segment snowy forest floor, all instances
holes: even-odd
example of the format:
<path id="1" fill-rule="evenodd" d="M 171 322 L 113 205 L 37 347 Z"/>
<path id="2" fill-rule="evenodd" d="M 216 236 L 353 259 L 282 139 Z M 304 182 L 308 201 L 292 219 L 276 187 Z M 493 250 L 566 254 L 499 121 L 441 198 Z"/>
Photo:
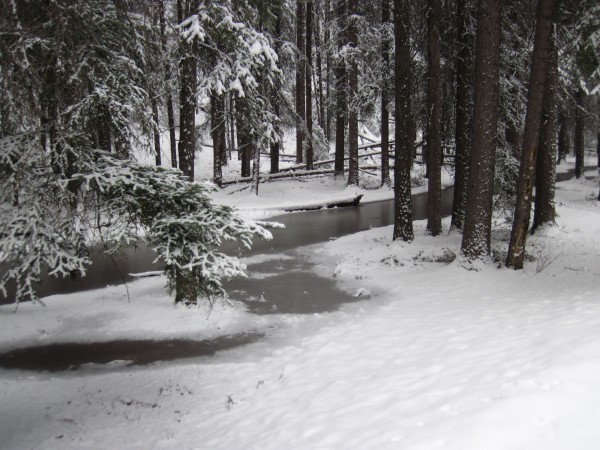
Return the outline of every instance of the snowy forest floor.
<path id="1" fill-rule="evenodd" d="M 95 342 L 122 339 L 207 339 L 242 333 L 265 334 L 255 342 L 209 356 L 128 367 L 128 361 L 85 365 L 76 371 L 48 372 L 0 369 L 0 448 L 5 449 L 314 449 L 580 449 L 596 449 L 600 440 L 600 233 L 600 207 L 597 180 L 571 180 L 557 185 L 557 224 L 528 238 L 526 270 L 515 272 L 493 262 L 467 271 L 459 258 L 460 234 L 448 232 L 448 219 L 443 237 L 426 236 L 424 222 L 416 222 L 414 243 L 393 242 L 391 227 L 377 228 L 298 250 L 315 262 L 315 274 L 335 280 L 340 290 L 365 294 L 365 300 L 349 303 L 330 313 L 255 315 L 238 301 L 216 305 L 215 309 L 174 307 L 160 276 L 129 283 L 129 299 L 123 286 L 45 298 L 47 307 L 23 303 L 15 314 L 13 305 L 0 306 L 0 354 L 21 347 L 63 342 Z M 215 199 L 230 198 L 254 217 L 266 216 L 284 204 L 347 195 L 346 187 L 322 178 L 307 182 L 289 181 L 261 185 L 261 195 L 220 192 Z M 500 261 L 506 249 L 511 225 L 499 219 L 494 226 L 494 247 Z M 266 258 L 259 255 L 248 260 L 252 279 L 252 265 Z M 364 192 L 391 197 L 391 190 L 369 191 Z M 572 161 L 559 168 L 573 167 Z"/>

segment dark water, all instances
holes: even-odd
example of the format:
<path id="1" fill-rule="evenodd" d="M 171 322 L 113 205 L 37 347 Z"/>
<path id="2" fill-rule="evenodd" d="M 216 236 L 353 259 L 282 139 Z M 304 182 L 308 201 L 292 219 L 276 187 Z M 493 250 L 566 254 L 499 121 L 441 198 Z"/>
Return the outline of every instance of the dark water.
<path id="1" fill-rule="evenodd" d="M 81 343 L 60 343 L 16 349 L 0 355 L 0 366 L 9 369 L 16 369 L 54 372 L 80 369 L 86 365 L 105 365 L 109 363 L 114 367 L 145 365 L 160 361 L 172 361 L 182 359 L 212 356 L 219 351 L 230 349 L 257 341 L 264 335 L 258 334 L 243 334 L 224 336 L 215 339 L 199 341 L 179 339 L 174 339 L 158 341 L 150 340 L 117 340 L 105 342 Z"/>
<path id="2" fill-rule="evenodd" d="M 222 249 L 228 254 L 246 256 L 264 253 L 281 252 L 295 248 L 326 241 L 330 239 L 377 227 L 393 224 L 393 200 L 388 200 L 363 204 L 357 207 L 351 207 L 302 212 L 278 216 L 268 220 L 284 223 L 286 229 L 272 229 L 273 239 L 269 241 L 255 240 L 250 251 L 241 248 L 236 244 L 227 243 Z M 85 277 L 67 278 L 44 277 L 37 289 L 38 295 L 42 297 L 60 293 L 69 293 L 100 288 L 133 280 L 129 274 L 160 270 L 162 265 L 152 263 L 157 256 L 145 246 L 135 249 L 129 249 L 122 255 L 111 258 L 100 252 L 92 253 L 93 263 Z M 426 219 L 427 194 L 413 195 L 413 212 L 415 220 Z M 447 188 L 442 195 L 443 215 L 448 215 L 451 211 L 453 188 Z M 0 304 L 12 303 L 12 295 L 7 298 L 0 298 Z"/>

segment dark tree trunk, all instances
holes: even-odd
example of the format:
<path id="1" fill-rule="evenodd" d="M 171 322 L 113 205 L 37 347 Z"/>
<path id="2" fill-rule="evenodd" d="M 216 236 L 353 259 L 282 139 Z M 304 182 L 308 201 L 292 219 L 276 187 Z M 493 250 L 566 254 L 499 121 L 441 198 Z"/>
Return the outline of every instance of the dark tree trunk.
<path id="1" fill-rule="evenodd" d="M 566 157 L 569 153 L 569 143 L 568 126 L 566 113 L 562 110 L 559 115 L 559 125 L 558 148 L 558 159 L 557 164 L 560 164 L 561 161 L 565 161 Z"/>
<path id="2" fill-rule="evenodd" d="M 318 121 L 320 128 L 324 131 L 326 130 L 326 126 L 325 122 L 326 118 L 325 96 L 324 95 L 322 57 L 323 48 L 322 43 L 322 20 L 324 16 L 322 9 L 323 4 L 322 2 L 317 5 L 322 7 L 318 8 L 315 17 L 315 40 L 317 72 L 318 98 L 319 104 Z"/>
<path id="3" fill-rule="evenodd" d="M 348 185 L 359 185 L 358 166 L 358 105 L 355 97 L 358 90 L 358 70 L 356 53 L 358 44 L 357 5 L 357 0 L 349 0 L 348 5 L 348 39 L 350 50 L 350 56 L 348 80 L 348 89 L 351 94 L 351 98 L 348 115 L 348 125 L 349 131 L 348 135 L 349 155 L 349 162 Z"/>
<path id="4" fill-rule="evenodd" d="M 470 131 L 472 87 L 472 57 L 472 41 L 469 37 L 467 26 L 468 15 L 467 6 L 468 0 L 457 0 L 457 44 L 458 50 L 456 58 L 456 96 L 455 153 L 455 176 L 452 221 L 451 227 L 462 230 L 464 225 L 469 176 L 469 171 L 471 155 Z"/>
<path id="5" fill-rule="evenodd" d="M 480 0 L 477 21 L 476 54 L 474 81 L 474 97 L 473 116 L 471 128 L 471 159 L 465 219 L 461 251 L 468 260 L 478 259 L 490 255 L 491 224 L 496 145 L 499 86 L 499 77 L 501 18 L 502 0 Z"/>
<path id="6" fill-rule="evenodd" d="M 161 166 L 161 147 L 160 145 L 159 122 L 158 106 L 156 101 L 154 98 L 151 103 L 152 114 L 153 118 L 153 134 L 155 157 L 155 162 L 156 166 Z"/>
<path id="7" fill-rule="evenodd" d="M 394 223 L 393 240 L 400 239 L 404 241 L 412 241 L 414 237 L 412 218 L 411 182 L 410 174 L 412 163 L 413 146 L 411 141 L 412 131 L 412 116 L 410 111 L 411 83 L 410 17 L 409 0 L 394 0 L 395 69 L 394 91 L 395 105 L 395 145 L 396 155 L 394 169 Z"/>
<path id="8" fill-rule="evenodd" d="M 575 155 L 575 175 L 577 179 L 584 175 L 584 152 L 585 140 L 584 136 L 585 124 L 584 101 L 585 95 L 583 91 L 580 87 L 577 87 L 577 91 L 575 97 L 576 101 L 575 124 L 575 145 L 574 149 Z"/>
<path id="9" fill-rule="evenodd" d="M 428 61 L 427 124 L 428 167 L 429 171 L 428 186 L 427 229 L 432 236 L 438 236 L 441 232 L 441 145 L 440 124 L 441 120 L 440 107 L 441 100 L 440 73 L 440 20 L 441 8 L 439 0 L 429 0 L 428 27 Z"/>
<path id="10" fill-rule="evenodd" d="M 546 58 L 547 62 L 546 75 L 543 98 L 542 115 L 542 122 L 540 131 L 538 152 L 536 161 L 535 180 L 535 204 L 532 231 L 541 226 L 555 223 L 555 206 L 554 201 L 555 191 L 557 148 L 557 124 L 558 120 L 557 105 L 557 93 L 558 73 L 557 50 L 553 33 L 551 32 L 548 50 Z"/>
<path id="11" fill-rule="evenodd" d="M 330 0 L 325 0 L 325 20 L 324 29 L 323 46 L 325 53 L 326 72 L 325 75 L 325 120 L 324 130 L 327 142 L 329 142 L 331 138 L 331 121 L 332 117 L 331 98 L 332 87 L 331 72 L 331 53 L 330 49 L 331 47 L 330 40 L 331 34 L 330 30 L 331 24 L 331 9 Z"/>
<path id="12" fill-rule="evenodd" d="M 218 186 L 222 186 L 222 164 L 223 154 L 225 154 L 225 142 L 224 138 L 225 134 L 225 126 L 224 95 L 211 94 L 211 135 L 213 143 L 213 182 Z"/>
<path id="13" fill-rule="evenodd" d="M 389 90 L 389 83 L 391 71 L 389 57 L 390 43 L 385 29 L 382 39 L 382 67 L 381 108 L 381 185 L 390 185 L 389 148 L 389 112 L 388 108 Z M 384 27 L 388 26 L 390 21 L 390 0 L 382 0 L 382 23 Z"/>
<path id="14" fill-rule="evenodd" d="M 341 55 L 341 51 L 346 44 L 345 20 L 346 20 L 346 0 L 337 0 L 336 11 L 336 15 L 339 29 L 337 39 L 338 54 L 336 60 L 335 76 L 336 80 L 336 132 L 335 155 L 334 171 L 335 177 L 343 177 L 344 173 L 345 133 L 345 121 L 347 105 L 346 98 L 346 73 L 345 62 Z"/>
<path id="15" fill-rule="evenodd" d="M 277 140 L 271 140 L 270 145 L 270 174 L 279 173 L 280 141 L 281 134 L 280 119 L 280 96 L 279 92 L 281 87 L 278 83 L 276 85 L 270 88 L 270 101 L 273 111 L 277 118 L 274 126 L 277 136 Z M 283 2 L 278 2 L 276 12 L 275 10 L 276 20 L 274 34 L 275 42 L 274 47 L 275 51 L 279 56 L 280 52 L 280 41 L 282 33 Z"/>
<path id="16" fill-rule="evenodd" d="M 296 38 L 296 42 L 298 53 L 296 64 L 296 163 L 301 163 L 303 159 L 304 133 L 305 125 L 305 98 L 306 94 L 305 89 L 306 78 L 305 59 L 305 6 L 303 2 L 299 0 L 296 3 L 296 17 L 297 21 Z"/>
<path id="17" fill-rule="evenodd" d="M 172 73 L 168 56 L 166 54 L 167 49 L 166 26 L 164 0 L 159 0 L 160 35 L 162 52 L 165 59 L 165 83 L 167 91 L 166 107 L 167 111 L 167 123 L 169 132 L 170 144 L 171 167 L 175 168 L 178 166 L 177 161 L 177 149 L 173 102 L 170 89 Z"/>
<path id="18" fill-rule="evenodd" d="M 313 124 L 312 113 L 312 50 L 313 20 L 313 4 L 312 0 L 308 0 L 306 4 L 306 72 L 306 127 L 307 131 L 306 142 L 306 169 L 311 171 L 314 167 L 313 164 L 314 160 L 313 151 L 313 139 L 312 128 Z"/>
<path id="19" fill-rule="evenodd" d="M 235 115 L 238 141 L 238 152 L 241 156 L 241 177 L 251 177 L 251 162 L 253 154 L 253 149 L 252 138 L 246 122 L 246 103 L 244 99 L 238 99 L 236 102 L 236 117 Z"/>
<path id="20" fill-rule="evenodd" d="M 179 167 L 183 174 L 193 181 L 194 175 L 195 144 L 196 140 L 195 114 L 197 79 L 197 72 L 195 56 L 197 52 L 197 43 L 192 43 L 182 42 L 183 55 L 181 62 L 181 87 L 180 110 L 180 128 L 179 153 Z M 187 0 L 185 9 L 181 8 L 181 12 L 186 16 L 195 11 L 195 0 Z M 179 8 L 181 1 L 178 1 L 178 13 L 180 9 Z"/>
<path id="21" fill-rule="evenodd" d="M 598 126 L 597 133 L 597 167 L 600 168 L 600 108 L 599 108 L 598 123 L 597 128 Z M 599 105 L 600 107 L 600 99 L 599 101 Z"/>
<path id="22" fill-rule="evenodd" d="M 112 143 L 111 122 L 110 113 L 106 106 L 102 106 L 98 114 L 97 124 L 98 144 L 99 148 L 109 153 L 112 151 Z"/>
<path id="23" fill-rule="evenodd" d="M 539 0 L 537 14 L 533 53 L 527 100 L 527 108 L 518 183 L 514 217 L 506 263 L 507 267 L 522 269 L 524 261 L 526 238 L 529 227 L 531 207 L 531 201 L 535 172 L 535 163 L 537 156 L 546 74 L 546 58 L 552 30 L 552 19 L 554 0 Z"/>

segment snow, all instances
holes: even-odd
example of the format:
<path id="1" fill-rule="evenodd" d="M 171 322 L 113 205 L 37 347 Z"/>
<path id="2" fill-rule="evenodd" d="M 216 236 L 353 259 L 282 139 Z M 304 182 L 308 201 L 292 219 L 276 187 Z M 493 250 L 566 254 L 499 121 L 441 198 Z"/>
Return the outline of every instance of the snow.
<path id="1" fill-rule="evenodd" d="M 392 242 L 392 227 L 377 228 L 284 254 L 256 255 L 246 260 L 253 278 L 252 266 L 263 262 L 310 258 L 315 274 L 335 280 L 338 287 L 357 299 L 330 313 L 256 315 L 235 299 L 210 312 L 203 308 L 174 307 L 164 288 L 164 277 L 141 278 L 129 284 L 129 299 L 123 286 L 44 298 L 47 307 L 23 303 L 15 314 L 12 306 L 0 306 L 0 353 L 25 346 L 55 342 L 92 342 L 119 339 L 206 339 L 246 332 L 265 333 L 261 340 L 211 356 L 129 367 L 127 361 L 89 365 L 75 371 L 39 372 L 0 369 L 0 447 L 10 449 L 42 448 L 47 449 L 176 449 L 436 449 L 475 450 L 514 449 L 597 449 L 600 438 L 600 247 L 600 209 L 597 180 L 571 180 L 557 185 L 557 225 L 528 238 L 525 269 L 517 272 L 489 262 L 466 271 L 458 254 L 460 234 L 448 232 L 449 222 L 445 219 L 443 236 L 426 236 L 425 222 L 416 222 L 414 243 Z M 307 182 L 292 181 L 262 184 L 259 198 L 246 192 L 221 192 L 215 198 L 244 206 L 255 215 L 270 215 L 268 208 L 310 200 L 346 195 L 346 187 L 319 177 Z M 494 227 L 494 247 L 499 254 L 506 251 L 510 225 L 498 220 Z M 365 196 L 387 196 L 392 192 L 364 190 Z"/>

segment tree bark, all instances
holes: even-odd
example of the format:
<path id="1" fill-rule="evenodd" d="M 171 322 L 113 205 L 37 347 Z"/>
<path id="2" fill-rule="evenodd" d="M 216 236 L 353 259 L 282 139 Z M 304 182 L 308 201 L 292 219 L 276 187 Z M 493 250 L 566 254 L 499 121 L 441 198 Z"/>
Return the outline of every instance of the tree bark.
<path id="1" fill-rule="evenodd" d="M 490 255 L 492 206 L 495 163 L 499 86 L 499 76 L 501 21 L 502 0 L 480 0 L 477 21 L 475 74 L 474 75 L 474 101 L 471 134 L 471 159 L 465 219 L 461 251 L 468 260 L 480 259 Z"/>
<path id="2" fill-rule="evenodd" d="M 161 155 L 160 136 L 158 126 L 159 122 L 159 118 L 157 101 L 154 98 L 151 102 L 151 106 L 154 125 L 153 123 L 153 134 L 155 157 L 155 162 L 156 166 L 161 166 Z"/>
<path id="3" fill-rule="evenodd" d="M 351 94 L 351 100 L 349 105 L 348 118 L 348 125 L 349 131 L 348 135 L 349 155 L 349 162 L 348 185 L 359 185 L 358 160 L 358 106 L 355 96 L 358 91 L 358 74 L 357 55 L 356 55 L 358 43 L 357 6 L 357 0 L 349 0 L 348 5 L 348 41 L 350 49 L 350 56 L 348 80 L 348 89 Z"/>
<path id="4" fill-rule="evenodd" d="M 471 153 L 470 131 L 472 88 L 472 57 L 472 39 L 469 38 L 467 26 L 468 15 L 467 6 L 468 0 L 457 0 L 457 44 L 458 50 L 456 58 L 456 96 L 455 151 L 455 175 L 454 192 L 451 227 L 462 231 L 464 225 Z"/>
<path id="5" fill-rule="evenodd" d="M 180 111 L 180 128 L 179 153 L 179 167 L 183 174 L 193 181 L 194 175 L 195 144 L 196 140 L 195 113 L 197 81 L 197 69 L 195 56 L 197 52 L 197 42 L 192 43 L 182 42 L 183 56 L 181 60 L 181 88 Z M 196 0 L 186 1 L 186 8 L 181 8 L 182 15 L 180 21 L 195 10 Z M 178 0 L 178 13 L 180 9 L 181 0 Z"/>
<path id="6" fill-rule="evenodd" d="M 165 83 L 167 91 L 166 107 L 167 111 L 167 123 L 169 131 L 171 163 L 171 167 L 175 168 L 178 166 L 177 161 L 177 149 L 174 114 L 174 110 L 172 97 L 170 89 L 171 84 L 172 72 L 169 58 L 166 54 L 167 50 L 166 25 L 164 0 L 159 0 L 159 9 L 160 31 L 161 46 L 162 52 L 165 62 Z"/>
<path id="7" fill-rule="evenodd" d="M 389 112 L 388 108 L 389 90 L 389 82 L 391 71 L 389 58 L 390 44 L 387 33 L 387 29 L 384 29 L 384 33 L 382 37 L 382 67 L 381 106 L 381 147 L 382 151 L 381 156 L 381 185 L 390 185 L 389 148 Z M 390 21 L 390 0 L 382 0 L 382 23 L 384 28 L 388 26 Z"/>
<path id="8" fill-rule="evenodd" d="M 540 131 L 538 152 L 536 161 L 535 182 L 535 204 L 532 231 L 543 225 L 554 224 L 556 215 L 554 202 L 556 173 L 557 145 L 557 124 L 558 120 L 557 105 L 557 95 L 558 73 L 557 50 L 555 43 L 554 33 L 551 32 L 546 59 L 547 63 L 546 75 L 543 98 L 542 115 L 542 123 Z"/>
<path id="9" fill-rule="evenodd" d="M 345 20 L 346 18 L 346 0 L 337 0 L 336 9 L 336 16 L 338 24 L 338 30 L 337 43 L 338 53 L 336 59 L 335 77 L 336 81 L 336 133 L 335 154 L 334 173 L 336 178 L 344 176 L 345 130 L 345 121 L 347 105 L 346 98 L 346 73 L 345 62 L 341 55 L 341 50 L 346 44 Z"/>
<path id="10" fill-rule="evenodd" d="M 211 94 L 211 135 L 213 143 L 213 182 L 218 186 L 222 186 L 222 164 L 223 154 L 225 154 L 225 142 L 224 138 L 225 134 L 225 126 L 224 95 Z"/>
<path id="11" fill-rule="evenodd" d="M 560 164 L 561 161 L 565 161 L 566 157 L 569 153 L 569 145 L 568 126 L 566 113 L 563 110 L 559 115 L 559 125 L 558 148 L 558 159 L 557 164 Z"/>
<path id="12" fill-rule="evenodd" d="M 578 179 L 584 175 L 584 153 L 585 139 L 584 135 L 585 125 L 584 102 L 585 95 L 583 91 L 580 87 L 577 87 L 577 91 L 575 97 L 576 101 L 575 124 L 575 145 L 574 149 L 575 155 L 575 175 Z"/>
<path id="13" fill-rule="evenodd" d="M 296 18 L 297 22 L 296 37 L 296 42 L 298 53 L 296 64 L 296 163 L 303 163 L 303 156 L 305 120 L 305 98 L 306 94 L 305 89 L 306 78 L 305 59 L 305 6 L 302 1 L 297 0 L 296 5 Z"/>
<path id="14" fill-rule="evenodd" d="M 507 267 L 522 269 L 524 261 L 526 238 L 530 222 L 531 200 L 535 171 L 535 163 L 537 156 L 544 91 L 544 84 L 546 77 L 546 58 L 552 30 L 552 17 L 554 5 L 554 0 L 539 0 L 537 14 L 532 61 L 528 91 L 526 115 L 518 183 L 514 217 L 506 263 Z"/>
<path id="15" fill-rule="evenodd" d="M 313 138 L 312 129 L 313 125 L 312 112 L 312 46 L 313 24 L 313 4 L 312 0 L 306 2 L 306 73 L 306 127 L 307 131 L 306 142 L 306 162 L 308 170 L 312 170 L 314 158 L 313 151 Z"/>
<path id="16" fill-rule="evenodd" d="M 441 96 L 440 91 L 440 20 L 441 7 L 439 0 L 429 0 L 428 27 L 428 75 L 427 110 L 428 116 L 427 127 L 428 167 L 429 171 L 428 186 L 427 229 L 432 236 L 438 236 L 441 232 L 441 158 L 440 109 Z"/>
<path id="17" fill-rule="evenodd" d="M 394 0 L 395 71 L 394 91 L 396 128 L 395 126 L 396 159 L 394 170 L 394 223 L 393 240 L 400 239 L 404 241 L 412 241 L 414 237 L 412 218 L 411 181 L 410 176 L 413 148 L 411 140 L 412 132 L 412 116 L 410 111 L 411 89 L 411 68 L 410 33 L 410 15 L 409 0 Z"/>

